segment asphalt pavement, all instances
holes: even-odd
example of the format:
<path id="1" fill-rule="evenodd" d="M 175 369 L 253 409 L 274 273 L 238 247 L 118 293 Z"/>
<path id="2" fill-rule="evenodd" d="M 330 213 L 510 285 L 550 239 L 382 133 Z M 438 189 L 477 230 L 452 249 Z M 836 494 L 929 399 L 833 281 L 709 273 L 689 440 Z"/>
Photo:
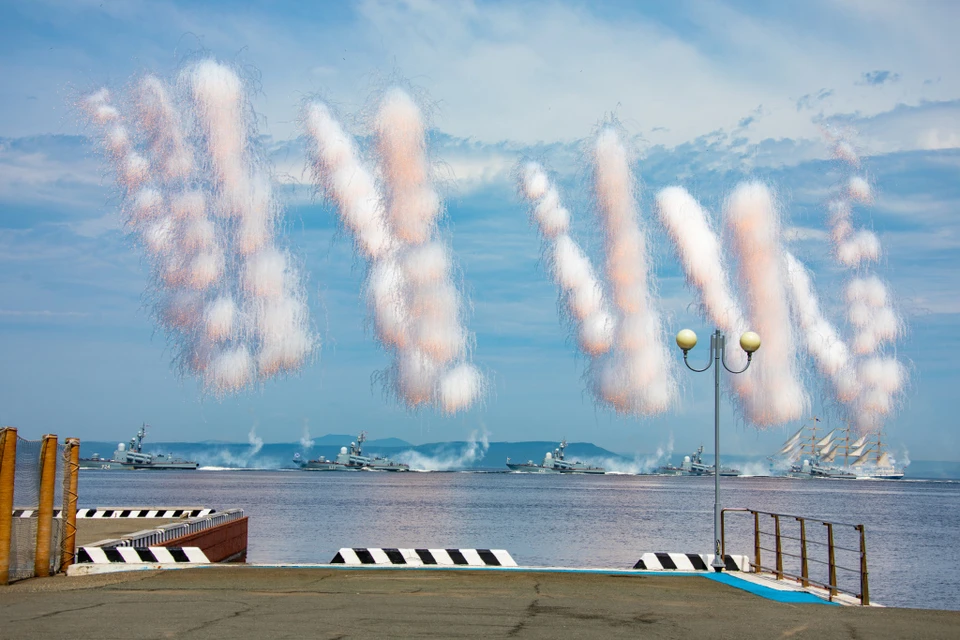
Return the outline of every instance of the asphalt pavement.
<path id="1" fill-rule="evenodd" d="M 121 573 L 26 580 L 0 589 L 0 639 L 63 638 L 183 638 L 187 639 L 274 638 L 590 638 L 804 639 L 859 638 L 960 638 L 960 612 L 888 608 L 867 608 L 776 602 L 700 576 L 640 575 L 476 571 L 340 570 L 321 568 L 261 568 L 249 566 L 221 566 L 209 568 Z"/>

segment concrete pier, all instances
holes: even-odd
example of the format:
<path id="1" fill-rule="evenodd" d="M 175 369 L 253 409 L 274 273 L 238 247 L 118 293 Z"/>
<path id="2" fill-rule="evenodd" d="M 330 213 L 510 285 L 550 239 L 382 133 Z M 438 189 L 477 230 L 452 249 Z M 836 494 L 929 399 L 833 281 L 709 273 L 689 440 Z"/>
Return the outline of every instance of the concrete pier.
<path id="1" fill-rule="evenodd" d="M 0 588 L 0 638 L 44 638 L 68 635 L 75 638 L 193 638 L 555 638 L 559 637 L 648 638 L 813 638 L 820 640 L 835 638 L 955 638 L 960 625 L 960 612 L 780 603 L 701 576 L 641 575 L 482 571 L 355 570 L 312 568 L 266 568 L 222 565 L 207 568 L 35 579 Z"/>

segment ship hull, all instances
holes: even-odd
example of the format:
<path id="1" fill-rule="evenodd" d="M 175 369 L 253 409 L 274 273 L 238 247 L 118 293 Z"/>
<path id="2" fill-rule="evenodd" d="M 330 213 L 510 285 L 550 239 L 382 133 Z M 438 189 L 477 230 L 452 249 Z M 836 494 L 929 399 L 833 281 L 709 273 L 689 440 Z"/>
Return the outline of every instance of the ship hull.
<path id="1" fill-rule="evenodd" d="M 544 467 L 539 465 L 523 464 L 507 463 L 508 468 L 512 471 L 520 473 L 545 474 L 556 474 L 560 471 L 553 469 Z"/>
<path id="2" fill-rule="evenodd" d="M 113 470 L 157 470 L 161 471 L 184 470 L 196 470 L 199 465 L 195 462 L 171 463 L 127 463 L 114 460 L 103 460 L 83 459 L 79 461 L 79 468 L 84 469 Z"/>

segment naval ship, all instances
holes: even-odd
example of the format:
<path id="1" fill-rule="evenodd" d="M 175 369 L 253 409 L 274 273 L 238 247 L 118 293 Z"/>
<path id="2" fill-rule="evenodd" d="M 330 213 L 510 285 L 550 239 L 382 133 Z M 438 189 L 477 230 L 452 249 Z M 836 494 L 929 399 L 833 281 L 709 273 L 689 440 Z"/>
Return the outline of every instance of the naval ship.
<path id="1" fill-rule="evenodd" d="M 889 456 L 882 433 L 870 434 L 855 438 L 849 426 L 832 430 L 823 437 L 819 437 L 819 418 L 813 417 L 810 424 L 805 425 L 786 441 L 780 450 L 770 458 L 772 463 L 785 459 L 791 464 L 787 476 L 799 478 L 860 479 L 902 479 L 905 474 L 903 467 L 897 467 L 895 461 Z"/>
<path id="2" fill-rule="evenodd" d="M 366 439 L 366 432 L 361 430 L 356 442 L 351 442 L 349 447 L 341 447 L 340 452 L 335 460 L 327 460 L 323 455 L 314 460 L 303 461 L 299 453 L 295 453 L 293 460 L 300 470 L 311 471 L 388 471 L 397 472 L 409 470 L 409 465 L 378 456 L 364 456 L 362 452 L 362 446 Z"/>
<path id="3" fill-rule="evenodd" d="M 558 448 L 552 452 L 546 452 L 542 465 L 537 465 L 531 460 L 524 463 L 513 463 L 509 457 L 505 463 L 512 471 L 524 473 L 540 473 L 589 474 L 605 474 L 605 470 L 600 467 L 590 466 L 578 461 L 572 462 L 565 459 L 564 450 L 568 446 L 564 438 Z"/>
<path id="4" fill-rule="evenodd" d="M 94 453 L 91 458 L 80 458 L 79 463 L 79 468 L 84 469 L 127 470 L 195 470 L 199 467 L 196 461 L 189 461 L 163 454 L 154 454 L 144 453 L 142 443 L 149 425 L 144 423 L 138 431 L 137 435 L 130 440 L 129 446 L 119 443 L 113 457 L 108 459 L 101 458 L 98 453 Z"/>
<path id="5" fill-rule="evenodd" d="M 655 473 L 657 475 L 690 476 L 713 476 L 715 473 L 715 465 L 707 465 L 702 462 L 702 455 L 704 448 L 702 443 L 697 450 L 690 456 L 685 456 L 681 466 L 666 465 L 659 467 Z M 720 477 L 736 477 L 740 475 L 740 470 L 728 467 L 721 467 L 720 472 Z"/>

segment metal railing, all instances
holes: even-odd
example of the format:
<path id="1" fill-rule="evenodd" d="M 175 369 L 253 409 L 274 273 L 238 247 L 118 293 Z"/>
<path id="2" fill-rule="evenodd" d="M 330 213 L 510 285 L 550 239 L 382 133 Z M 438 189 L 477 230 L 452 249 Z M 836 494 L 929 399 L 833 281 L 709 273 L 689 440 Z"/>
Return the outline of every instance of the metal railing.
<path id="1" fill-rule="evenodd" d="M 864 525 L 832 522 L 786 514 L 775 513 L 743 508 L 726 508 L 721 511 L 721 550 L 725 556 L 726 512 L 753 514 L 753 555 L 751 559 L 752 571 L 758 573 L 772 573 L 778 580 L 789 579 L 797 581 L 804 587 L 814 586 L 828 591 L 831 600 L 841 592 L 856 597 L 863 606 L 870 605 L 865 534 Z M 859 550 L 835 542 L 835 533 L 842 534 L 851 530 L 859 537 Z M 841 565 L 837 559 L 838 552 L 844 558 L 859 560 L 854 567 Z M 764 551 L 774 554 L 774 566 L 763 565 Z M 838 580 L 839 575 L 859 578 L 855 586 L 847 587 L 849 580 Z M 811 564 L 825 572 L 823 580 L 816 579 L 819 574 L 816 570 L 811 578 Z M 820 525 L 826 529 L 809 530 L 807 524 Z M 764 524 L 771 526 L 773 530 L 765 530 Z M 773 548 L 766 546 L 772 542 Z"/>
<path id="2" fill-rule="evenodd" d="M 156 546 L 162 543 L 218 526 L 226 522 L 240 519 L 244 517 L 243 509 L 228 509 L 223 511 L 190 519 L 180 523 L 173 523 L 132 533 L 117 539 L 102 540 L 90 546 L 96 546 L 110 548 L 121 546 L 144 547 Z"/>

